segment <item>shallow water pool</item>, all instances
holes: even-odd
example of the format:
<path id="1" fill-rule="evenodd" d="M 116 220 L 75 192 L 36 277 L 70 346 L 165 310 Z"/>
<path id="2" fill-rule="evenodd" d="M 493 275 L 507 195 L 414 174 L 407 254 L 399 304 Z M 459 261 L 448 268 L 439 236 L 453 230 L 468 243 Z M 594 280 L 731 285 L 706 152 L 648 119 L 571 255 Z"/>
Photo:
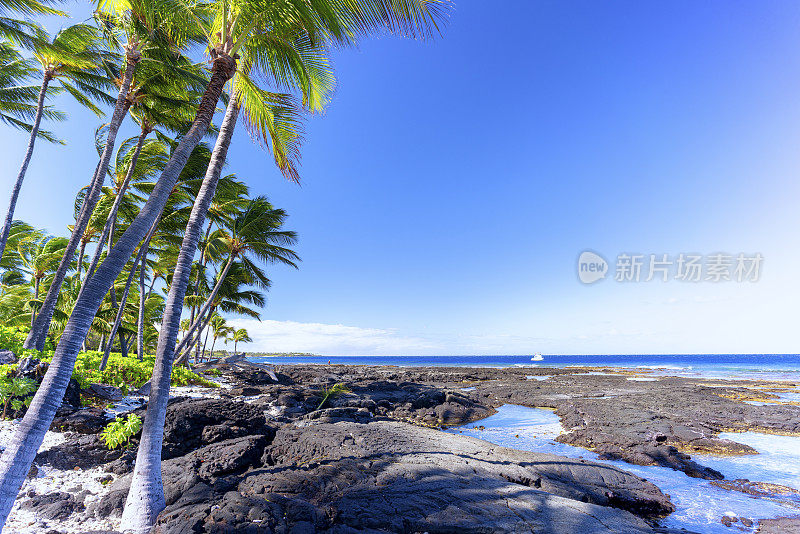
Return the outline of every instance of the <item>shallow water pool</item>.
<path id="1" fill-rule="evenodd" d="M 663 526 L 685 529 L 705 534 L 730 534 L 734 532 L 755 532 L 758 519 L 800 514 L 800 505 L 752 497 L 743 493 L 727 490 L 711 485 L 709 481 L 692 478 L 672 469 L 655 466 L 638 466 L 619 461 L 598 460 L 597 455 L 585 449 L 555 442 L 554 438 L 564 431 L 557 416 L 549 410 L 510 405 L 503 405 L 495 415 L 474 423 L 446 431 L 477 437 L 496 444 L 516 449 L 551 453 L 574 458 L 581 458 L 611 464 L 643 477 L 655 484 L 670 497 L 676 508 L 675 512 L 662 521 Z M 728 479 L 745 478 L 755 481 L 768 482 L 796 487 L 800 476 L 800 438 L 752 433 L 723 434 L 722 437 L 747 444 L 758 450 L 760 454 L 741 457 L 718 457 L 698 454 L 693 457 L 700 463 L 721 471 Z M 754 526 L 747 530 L 738 523 L 732 528 L 722 525 L 721 518 L 725 514 L 754 519 Z"/>

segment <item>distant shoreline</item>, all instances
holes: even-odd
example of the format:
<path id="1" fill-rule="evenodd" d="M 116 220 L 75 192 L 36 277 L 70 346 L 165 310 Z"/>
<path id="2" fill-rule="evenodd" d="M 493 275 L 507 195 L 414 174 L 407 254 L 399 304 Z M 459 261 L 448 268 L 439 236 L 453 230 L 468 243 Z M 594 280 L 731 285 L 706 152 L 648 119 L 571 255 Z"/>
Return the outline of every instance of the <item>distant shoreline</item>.
<path id="1" fill-rule="evenodd" d="M 775 380 L 800 382 L 800 354 L 718 354 L 670 355 L 545 355 L 542 360 L 533 361 L 530 355 L 510 356 L 327 356 L 305 354 L 281 355 L 277 354 L 267 355 L 246 354 L 246 358 L 255 363 L 266 363 L 274 365 L 343 365 L 392 366 L 404 368 L 427 367 L 515 368 L 546 369 L 585 369 L 589 372 L 602 372 L 606 369 L 616 372 L 624 370 L 653 373 L 658 376 L 674 376 L 719 379 Z"/>

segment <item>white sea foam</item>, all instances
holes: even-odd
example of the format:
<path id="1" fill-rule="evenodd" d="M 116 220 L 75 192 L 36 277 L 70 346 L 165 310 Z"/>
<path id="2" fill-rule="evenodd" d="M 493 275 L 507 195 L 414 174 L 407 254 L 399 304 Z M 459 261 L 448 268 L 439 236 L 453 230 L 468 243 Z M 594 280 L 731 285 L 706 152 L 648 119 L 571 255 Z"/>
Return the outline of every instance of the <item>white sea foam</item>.
<path id="1" fill-rule="evenodd" d="M 609 463 L 648 479 L 669 495 L 677 510 L 663 521 L 664 526 L 708 534 L 729 534 L 733 531 L 720 522 L 724 514 L 756 520 L 798 514 L 798 508 L 789 504 L 754 498 L 746 494 L 713 486 L 709 481 L 689 477 L 682 473 L 668 468 L 653 466 L 637 466 L 619 461 Z M 475 423 L 448 431 L 470 435 L 504 446 L 518 449 L 552 453 L 564 456 L 600 461 L 591 451 L 552 441 L 563 429 L 557 416 L 548 410 L 505 405 L 494 415 Z M 729 479 L 744 478 L 796 487 L 800 476 L 800 438 L 749 433 L 737 434 L 722 434 L 723 438 L 732 439 L 752 446 L 762 454 L 738 457 L 695 456 L 700 463 L 719 470 Z M 747 530 L 738 523 L 737 532 L 755 532 L 755 527 Z M 479 430 L 478 425 L 486 429 Z"/>

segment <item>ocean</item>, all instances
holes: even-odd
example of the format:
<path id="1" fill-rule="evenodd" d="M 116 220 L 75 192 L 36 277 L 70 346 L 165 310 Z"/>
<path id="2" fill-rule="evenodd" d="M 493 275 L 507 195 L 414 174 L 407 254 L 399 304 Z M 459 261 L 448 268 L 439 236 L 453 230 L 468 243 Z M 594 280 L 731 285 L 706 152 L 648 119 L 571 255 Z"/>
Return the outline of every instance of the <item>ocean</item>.
<path id="1" fill-rule="evenodd" d="M 657 369 L 656 373 L 677 376 L 692 376 L 712 378 L 757 379 L 800 381 L 800 354 L 679 354 L 675 355 L 543 355 L 542 361 L 531 361 L 532 355 L 447 356 L 311 356 L 277 357 L 247 356 L 251 361 L 278 364 L 329 364 L 420 366 L 510 367 L 571 367 L 580 366 L 603 367 L 642 368 Z"/>

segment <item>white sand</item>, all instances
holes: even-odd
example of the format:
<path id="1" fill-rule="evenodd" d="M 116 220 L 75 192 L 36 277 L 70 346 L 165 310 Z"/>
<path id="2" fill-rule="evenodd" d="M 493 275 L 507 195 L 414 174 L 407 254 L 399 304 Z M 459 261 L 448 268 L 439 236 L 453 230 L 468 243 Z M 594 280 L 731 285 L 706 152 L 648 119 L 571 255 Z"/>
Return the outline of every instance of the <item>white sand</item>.
<path id="1" fill-rule="evenodd" d="M 20 509 L 20 504 L 33 495 L 41 495 L 56 492 L 63 492 L 76 494 L 86 490 L 90 492 L 83 501 L 86 506 L 101 499 L 111 484 L 102 485 L 99 480 L 110 476 L 115 479 L 116 475 L 107 473 L 98 467 L 87 470 L 59 470 L 49 466 L 37 466 L 38 472 L 37 476 L 26 480 L 3 530 L 3 534 L 42 534 L 52 529 L 69 534 L 79 534 L 93 530 L 117 530 L 120 525 L 120 517 L 102 519 L 88 518 L 82 513 L 76 513 L 66 520 L 46 520 L 31 511 Z M 205 397 L 218 398 L 220 390 L 193 386 L 171 388 L 170 397 L 185 396 L 195 398 Z M 130 395 L 106 410 L 109 415 L 118 415 L 138 408 L 145 403 L 146 397 Z M 0 420 L 0 448 L 4 449 L 10 442 L 19 420 L 12 421 Z M 65 433 L 47 431 L 40 451 L 47 450 L 65 441 Z M 217 380 L 224 389 L 227 385 Z"/>
<path id="2" fill-rule="evenodd" d="M 116 530 L 119 526 L 119 518 L 99 519 L 86 519 L 83 514 L 75 514 L 66 520 L 47 521 L 39 517 L 31 511 L 20 509 L 20 504 L 31 496 L 57 492 L 78 493 L 85 490 L 90 492 L 84 502 L 87 506 L 102 497 L 107 487 L 99 482 L 100 478 L 109 475 L 99 468 L 84 470 L 60 470 L 47 466 L 38 466 L 38 476 L 26 480 L 3 530 L 3 534 L 42 534 L 52 529 L 71 534 L 77 534 L 92 530 Z M 19 421 L 0 420 L 0 446 L 4 449 L 11 440 Z M 65 441 L 65 433 L 48 431 L 39 451 L 47 450 Z"/>

